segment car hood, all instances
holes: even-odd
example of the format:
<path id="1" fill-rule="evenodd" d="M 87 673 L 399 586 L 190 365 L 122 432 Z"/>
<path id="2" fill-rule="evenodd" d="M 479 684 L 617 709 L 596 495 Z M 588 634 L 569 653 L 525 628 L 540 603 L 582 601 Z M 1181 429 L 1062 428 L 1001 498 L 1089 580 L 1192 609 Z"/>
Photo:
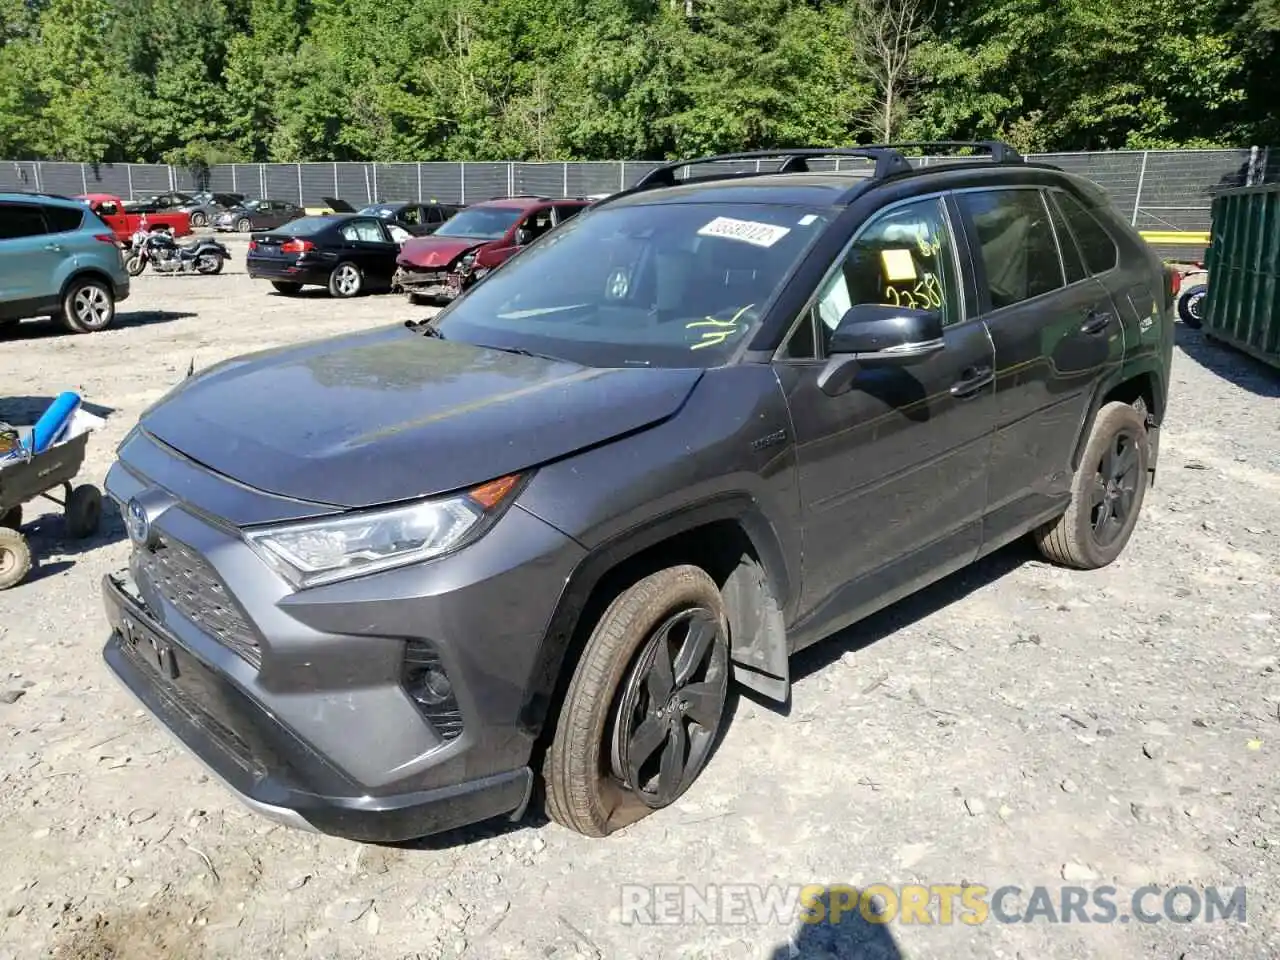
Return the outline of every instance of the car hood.
<path id="1" fill-rule="evenodd" d="M 491 242 L 475 238 L 455 237 L 441 237 L 437 235 L 413 238 L 405 242 L 399 255 L 398 261 L 403 264 L 419 267 L 445 267 L 463 254 Z"/>
<path id="2" fill-rule="evenodd" d="M 186 380 L 142 416 L 141 428 L 187 457 L 237 481 L 269 493 L 329 505 L 364 507 L 462 489 L 544 463 L 661 421 L 678 412 L 703 372 L 695 369 L 589 368 L 565 361 L 524 356 L 426 336 L 403 325 L 258 353 L 227 361 Z"/>

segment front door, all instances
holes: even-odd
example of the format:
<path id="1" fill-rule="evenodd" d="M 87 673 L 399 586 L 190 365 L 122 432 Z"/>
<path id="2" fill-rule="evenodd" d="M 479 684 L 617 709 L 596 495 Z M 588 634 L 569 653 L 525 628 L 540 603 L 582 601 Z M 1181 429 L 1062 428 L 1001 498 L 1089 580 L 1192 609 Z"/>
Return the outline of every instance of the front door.
<path id="1" fill-rule="evenodd" d="M 1066 507 L 1072 476 L 1071 455 L 1098 382 L 1123 357 L 1124 339 L 1121 320 L 1105 288 L 1084 270 L 1070 234 L 1059 236 L 1044 192 L 1037 188 L 1009 188 L 959 192 L 955 197 L 972 244 L 979 298 L 994 344 L 997 370 L 996 423 L 984 540 L 988 546 L 1000 545 Z"/>
<path id="2" fill-rule="evenodd" d="M 776 365 L 791 409 L 795 433 L 803 518 L 804 581 L 796 635 L 801 643 L 810 642 L 974 559 L 979 548 L 992 426 L 994 354 L 983 322 L 966 317 L 953 236 L 941 198 L 914 200 L 880 213 L 860 230 L 840 265 L 825 280 L 808 315 Z M 945 348 L 908 368 L 862 368 L 848 392 L 828 397 L 816 385 L 825 364 L 825 343 L 845 312 L 857 303 L 888 303 L 942 311 Z"/>

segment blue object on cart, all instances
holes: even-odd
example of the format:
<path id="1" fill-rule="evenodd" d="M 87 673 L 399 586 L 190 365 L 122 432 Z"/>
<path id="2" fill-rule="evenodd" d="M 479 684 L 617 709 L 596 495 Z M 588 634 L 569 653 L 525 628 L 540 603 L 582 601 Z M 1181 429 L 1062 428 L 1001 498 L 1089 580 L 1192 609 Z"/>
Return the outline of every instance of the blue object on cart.
<path id="1" fill-rule="evenodd" d="M 65 435 L 75 414 L 81 404 L 81 397 L 75 392 L 67 391 L 60 394 L 46 410 L 33 427 L 26 445 L 28 452 L 34 455 L 42 453 L 59 442 Z"/>

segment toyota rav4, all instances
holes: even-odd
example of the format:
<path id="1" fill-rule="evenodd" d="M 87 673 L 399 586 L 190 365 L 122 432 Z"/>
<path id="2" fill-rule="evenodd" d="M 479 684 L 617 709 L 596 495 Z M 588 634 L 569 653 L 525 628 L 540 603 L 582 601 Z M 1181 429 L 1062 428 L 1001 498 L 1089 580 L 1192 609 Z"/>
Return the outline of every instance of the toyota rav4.
<path id="1" fill-rule="evenodd" d="M 555 821 L 598 837 L 678 800 L 704 768 L 727 721 L 731 682 L 785 702 L 791 654 L 1026 534 L 1055 562 L 1085 570 L 1112 563 L 1130 538 L 1155 469 L 1172 345 L 1172 298 L 1165 268 L 1091 183 L 987 142 L 981 156 L 914 169 L 899 147 L 795 150 L 705 158 L 666 165 L 540 238 L 433 318 L 241 357 L 187 379 L 146 413 L 122 444 L 106 485 L 123 510 L 134 546 L 129 569 L 104 580 L 111 631 L 105 661 L 143 704 L 256 810 L 291 824 L 360 840 L 398 840 L 522 811 L 538 795 Z M 743 175 L 716 161 L 746 159 L 767 169 Z"/>

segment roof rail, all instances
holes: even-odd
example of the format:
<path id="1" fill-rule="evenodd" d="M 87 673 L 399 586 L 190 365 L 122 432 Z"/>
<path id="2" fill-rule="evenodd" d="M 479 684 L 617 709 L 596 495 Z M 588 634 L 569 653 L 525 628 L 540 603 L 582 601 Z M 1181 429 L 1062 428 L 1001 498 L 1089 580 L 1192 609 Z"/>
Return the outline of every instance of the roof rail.
<path id="1" fill-rule="evenodd" d="M 986 141 L 924 141 L 902 142 L 872 145 L 872 148 L 903 150 L 912 150 L 937 147 L 966 148 L 985 151 L 990 155 L 993 162 L 998 164 L 1015 163 L 1025 163 L 1024 159 L 1014 147 L 1002 141 L 990 140 Z"/>
<path id="2" fill-rule="evenodd" d="M 909 172 L 913 169 L 902 154 L 893 147 L 872 146 L 863 148 L 787 148 L 712 155 L 667 163 L 649 172 L 630 190 L 637 191 L 662 186 L 676 186 L 675 172 L 684 168 L 712 163 L 741 160 L 782 159 L 782 164 L 776 172 L 806 172 L 809 168 L 805 158 L 816 159 L 850 157 L 871 160 L 875 163 L 874 179 L 882 179 L 895 174 Z M 696 179 L 720 179 L 719 175 Z M 723 177 L 733 177 L 741 174 L 727 173 Z"/>

